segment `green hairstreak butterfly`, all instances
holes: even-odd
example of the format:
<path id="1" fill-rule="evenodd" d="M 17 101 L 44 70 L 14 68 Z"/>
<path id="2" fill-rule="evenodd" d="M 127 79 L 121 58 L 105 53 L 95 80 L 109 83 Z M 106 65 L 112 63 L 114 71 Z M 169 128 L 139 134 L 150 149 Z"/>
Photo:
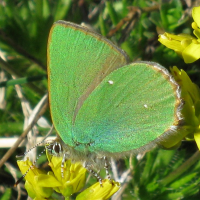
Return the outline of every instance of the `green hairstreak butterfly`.
<path id="1" fill-rule="evenodd" d="M 176 130 L 180 128 L 182 122 L 180 112 L 183 103 L 180 97 L 180 88 L 173 78 L 165 68 L 154 62 L 138 62 L 130 63 L 126 53 L 108 40 L 102 36 L 84 27 L 70 22 L 58 21 L 52 27 L 49 35 L 47 57 L 48 55 L 48 80 L 50 107 L 52 119 L 53 123 L 58 134 L 56 145 L 60 144 L 58 152 L 63 152 L 68 159 L 68 157 L 75 161 L 85 161 L 93 165 L 95 165 L 97 159 L 105 156 L 117 158 L 121 156 L 151 148 L 161 141 L 165 141 L 170 137 L 176 135 Z"/>

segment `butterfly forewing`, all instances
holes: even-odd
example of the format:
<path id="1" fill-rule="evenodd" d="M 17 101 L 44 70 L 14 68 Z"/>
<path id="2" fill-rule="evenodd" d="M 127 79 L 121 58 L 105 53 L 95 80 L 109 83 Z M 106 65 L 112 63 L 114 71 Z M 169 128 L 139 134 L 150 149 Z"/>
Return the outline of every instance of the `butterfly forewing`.
<path id="1" fill-rule="evenodd" d="M 78 25 L 71 23 L 62 21 L 58 21 L 53 26 L 50 32 L 48 43 L 47 57 L 48 59 L 48 76 L 49 92 L 50 106 L 53 123 L 57 131 L 65 143 L 73 146 L 73 127 L 76 116 L 85 101 L 90 95 L 92 91 L 96 88 L 107 75 L 115 69 L 127 64 L 128 58 L 124 52 L 100 35 Z"/>

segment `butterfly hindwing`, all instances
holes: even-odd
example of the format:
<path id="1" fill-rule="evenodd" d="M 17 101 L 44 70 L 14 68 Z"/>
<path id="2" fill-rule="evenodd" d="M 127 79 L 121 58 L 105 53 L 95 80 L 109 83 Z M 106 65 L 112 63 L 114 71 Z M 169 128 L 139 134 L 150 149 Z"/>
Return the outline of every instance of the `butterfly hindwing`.
<path id="1" fill-rule="evenodd" d="M 125 152 L 139 148 L 149 143 L 157 138 L 161 135 L 166 133 L 166 139 L 172 126 L 175 127 L 179 125 L 179 115 L 178 107 L 180 106 L 181 102 L 179 98 L 179 90 L 178 86 L 166 69 L 156 63 L 144 62 L 133 63 L 116 70 L 107 76 L 103 81 L 91 94 L 84 103 L 79 111 L 75 121 L 74 140 L 87 145 L 91 140 L 90 151 L 116 153 Z"/>

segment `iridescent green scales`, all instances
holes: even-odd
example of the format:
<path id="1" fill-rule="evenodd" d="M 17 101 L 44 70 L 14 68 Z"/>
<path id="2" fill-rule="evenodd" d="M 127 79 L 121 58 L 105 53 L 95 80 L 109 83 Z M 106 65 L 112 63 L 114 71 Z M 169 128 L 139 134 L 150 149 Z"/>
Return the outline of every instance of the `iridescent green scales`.
<path id="1" fill-rule="evenodd" d="M 129 59 L 125 52 L 100 35 L 84 27 L 69 22 L 61 21 L 57 21 L 53 26 L 50 33 L 48 44 L 48 76 L 50 107 L 53 124 L 61 140 L 59 139 L 68 155 L 74 157 L 75 160 L 86 158 L 88 161 L 90 156 L 110 156 L 119 157 L 130 152 L 137 152 L 144 149 L 150 148 L 160 141 L 163 141 L 176 134 L 176 130 L 180 128 L 181 119 L 180 112 L 182 105 L 182 101 L 180 98 L 180 88 L 166 69 L 158 64 L 151 62 L 139 62 L 129 63 Z"/>

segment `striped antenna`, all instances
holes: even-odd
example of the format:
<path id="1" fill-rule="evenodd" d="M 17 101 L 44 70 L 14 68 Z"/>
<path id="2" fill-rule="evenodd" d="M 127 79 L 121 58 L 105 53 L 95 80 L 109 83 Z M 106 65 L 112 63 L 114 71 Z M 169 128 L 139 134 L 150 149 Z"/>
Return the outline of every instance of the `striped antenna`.
<path id="1" fill-rule="evenodd" d="M 32 165 L 28 168 L 28 169 L 22 176 L 14 185 L 15 188 L 23 179 L 31 169 L 32 168 L 34 167 L 37 161 L 46 150 L 47 149 L 48 149 L 51 144 L 52 146 L 52 143 L 47 142 L 49 141 L 43 141 L 52 133 L 54 126 L 53 128 L 53 124 L 50 130 L 42 141 L 38 143 L 27 151 L 21 155 L 15 156 L 18 157 L 24 156 L 33 149 L 40 145 L 40 144 L 45 143 L 47 144 L 45 146 L 45 147 L 36 158 Z M 48 143 L 48 146 L 46 146 L 47 145 Z"/>
<path id="2" fill-rule="evenodd" d="M 34 167 L 36 163 L 39 158 L 39 156 L 40 158 L 42 154 L 46 151 L 46 146 L 42 151 L 36 158 L 35 160 L 32 164 L 28 169 L 22 176 L 14 185 L 15 188 L 23 179 L 31 169 L 32 168 Z"/>
<path id="3" fill-rule="evenodd" d="M 22 157 L 26 155 L 33 149 L 40 145 L 41 144 L 46 142 L 44 141 L 42 141 L 36 144 L 36 145 L 29 149 L 27 151 L 20 155 L 16 155 L 16 158 Z"/>
<path id="4" fill-rule="evenodd" d="M 38 143 L 34 146 L 22 154 L 21 155 L 17 155 L 16 158 L 22 157 L 26 155 L 33 149 L 39 146 L 40 144 L 45 143 L 47 142 L 45 141 L 44 141 L 52 132 L 54 127 L 53 126 L 52 124 L 51 128 L 47 134 L 42 141 Z"/>

